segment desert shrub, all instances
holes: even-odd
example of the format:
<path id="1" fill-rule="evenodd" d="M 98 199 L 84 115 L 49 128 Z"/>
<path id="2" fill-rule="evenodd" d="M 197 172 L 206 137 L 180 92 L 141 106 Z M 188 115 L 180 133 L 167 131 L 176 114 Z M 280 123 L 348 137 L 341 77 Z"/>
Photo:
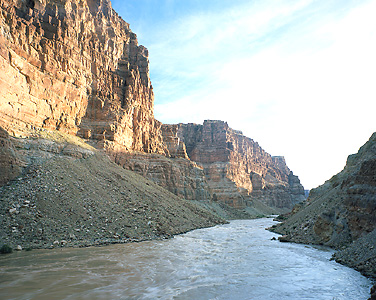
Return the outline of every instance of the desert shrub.
<path id="1" fill-rule="evenodd" d="M 5 254 L 12 253 L 13 249 L 8 245 L 4 244 L 6 245 L 4 245 L 0 248 L 0 252 L 1 254 Z"/>

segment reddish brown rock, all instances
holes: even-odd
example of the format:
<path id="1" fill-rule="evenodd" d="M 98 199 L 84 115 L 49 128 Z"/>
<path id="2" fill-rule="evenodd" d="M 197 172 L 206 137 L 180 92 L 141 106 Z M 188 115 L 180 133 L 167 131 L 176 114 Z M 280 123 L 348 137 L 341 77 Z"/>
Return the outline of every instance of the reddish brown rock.
<path id="1" fill-rule="evenodd" d="M 117 152 L 119 153 L 110 153 L 114 161 L 125 168 L 136 172 L 141 175 L 151 180 L 175 194 L 183 198 L 190 200 L 212 200 L 212 195 L 202 168 L 198 166 L 193 162 L 188 159 L 180 158 L 169 158 L 159 154 L 131 153 Z"/>
<path id="2" fill-rule="evenodd" d="M 129 28 L 129 24 L 122 20 L 112 8 L 109 0 L 81 1 L 76 0 L 60 1 L 56 0 L 38 1 L 16 1 L 6 0 L 1 2 L 0 11 L 0 126 L 14 134 L 19 134 L 27 127 L 47 128 L 80 135 L 89 139 L 114 141 L 127 149 L 148 152 L 164 152 L 159 122 L 155 121 L 153 114 L 154 96 L 148 73 L 148 52 L 146 48 L 138 45 L 137 37 Z"/>
<path id="3" fill-rule="evenodd" d="M 55 130 L 83 137 L 100 148 L 104 149 L 120 164 L 137 171 L 144 176 L 152 179 L 176 194 L 190 199 L 205 200 L 216 199 L 238 208 L 243 208 L 256 199 L 260 199 L 270 206 L 288 209 L 300 196 L 301 186 L 298 179 L 294 180 L 283 159 L 269 156 L 256 142 L 228 127 L 227 123 L 219 121 L 207 121 L 202 125 L 162 125 L 153 115 L 154 97 L 149 75 L 148 49 L 138 45 L 136 36 L 112 8 L 109 0 L 61 0 L 28 1 L 4 0 L 0 5 L 0 126 L 13 135 L 26 135 L 29 129 L 39 128 Z M 144 153 L 163 154 L 148 156 Z"/>
<path id="4" fill-rule="evenodd" d="M 189 158 L 186 151 L 186 147 L 184 143 L 178 135 L 178 133 L 179 125 L 169 125 L 165 124 L 161 126 L 162 132 L 163 141 L 167 148 L 166 155 L 173 158 L 182 158 L 189 159 Z"/>
<path id="5" fill-rule="evenodd" d="M 203 125 L 192 124 L 164 125 L 178 127 L 177 134 L 179 141 L 184 142 L 190 159 L 203 166 L 207 180 L 214 197 L 235 207 L 242 208 L 254 200 L 261 200 L 269 206 L 280 208 L 292 208 L 294 204 L 304 200 L 304 190 L 298 178 L 294 176 L 287 166 L 283 157 L 273 157 L 262 149 L 256 142 L 242 134 L 242 132 L 231 129 L 226 122 L 206 120 Z"/>

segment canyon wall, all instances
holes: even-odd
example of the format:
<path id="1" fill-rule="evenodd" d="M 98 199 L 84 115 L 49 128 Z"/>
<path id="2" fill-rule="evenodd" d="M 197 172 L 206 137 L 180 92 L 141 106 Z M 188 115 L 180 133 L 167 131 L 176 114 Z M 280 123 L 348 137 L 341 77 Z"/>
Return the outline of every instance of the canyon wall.
<path id="1" fill-rule="evenodd" d="M 161 185 L 176 194 L 191 200 L 208 200 L 219 201 L 233 207 L 243 209 L 253 205 L 252 203 L 260 201 L 269 207 L 275 208 L 279 211 L 291 209 L 295 204 L 305 200 L 304 189 L 299 180 L 288 168 L 284 158 L 279 156 L 274 157 L 266 152 L 253 140 L 244 136 L 241 132 L 231 129 L 226 122 L 206 120 L 203 125 L 193 124 L 163 124 L 161 128 L 164 142 L 167 148 L 166 152 L 168 157 L 156 154 L 150 155 L 139 153 L 130 153 L 116 152 L 111 154 L 117 163 L 146 177 Z"/>
<path id="2" fill-rule="evenodd" d="M 362 146 L 357 153 L 349 156 L 345 168 L 322 185 L 311 191 L 306 202 L 289 215 L 284 222 L 276 226 L 272 230 L 285 235 L 282 240 L 303 243 L 327 245 L 341 250 L 335 253 L 334 257 L 336 261 L 356 269 L 366 276 L 376 277 L 376 172 L 376 133 L 374 133 L 366 144 Z"/>
<path id="3" fill-rule="evenodd" d="M 245 136 L 239 131 L 231 129 L 226 122 L 207 120 L 202 125 L 192 124 L 179 124 L 176 136 L 185 146 L 190 159 L 203 167 L 209 185 L 213 193 L 213 197 L 235 207 L 244 207 L 253 200 L 261 200 L 270 207 L 283 208 L 292 208 L 294 204 L 304 200 L 304 190 L 298 178 L 289 170 L 283 157 L 273 157 L 262 149 L 257 142 Z"/>
<path id="4" fill-rule="evenodd" d="M 186 199 L 191 200 L 212 200 L 212 194 L 204 173 L 204 169 L 188 159 L 178 158 L 170 158 L 157 154 L 135 153 L 113 152 L 108 152 L 116 163 L 149 179 L 173 193 Z"/>
<path id="5" fill-rule="evenodd" d="M 293 215 L 281 225 L 277 226 L 277 230 L 285 234 L 289 234 L 287 238 L 298 242 L 322 244 L 339 248 L 340 247 L 348 244 L 362 236 L 373 231 L 376 227 L 376 133 L 374 133 L 366 144 L 359 149 L 358 153 L 349 156 L 345 167 L 341 172 L 334 176 L 316 189 L 311 190 L 307 201 L 298 212 Z"/>
<path id="6" fill-rule="evenodd" d="M 66 132 L 97 141 L 110 141 L 129 150 L 165 153 L 160 130 L 161 123 L 155 120 L 153 114 L 154 96 L 149 77 L 148 49 L 138 44 L 136 35 L 129 29 L 129 24 L 122 20 L 112 8 L 109 0 L 47 0 L 37 1 L 7 0 L 0 3 L 0 126 L 14 135 L 22 134 L 24 128 L 42 128 Z"/>
<path id="7" fill-rule="evenodd" d="M 154 118 L 154 95 L 149 76 L 148 50 L 138 44 L 136 35 L 130 30 L 129 25 L 112 9 L 110 0 L 5 0 L 0 3 L 0 127 L 13 136 L 27 136 L 31 130 L 50 130 L 79 136 L 98 148 L 104 149 L 115 162 L 146 177 L 151 179 L 175 194 L 190 200 L 217 200 L 237 208 L 246 208 L 252 201 L 261 200 L 268 206 L 287 209 L 304 199 L 299 179 L 291 173 L 282 157 L 272 157 L 255 142 L 228 127 L 227 123 L 220 121 L 205 121 L 203 125 L 189 124 L 164 125 Z M 14 166 L 7 176 L 11 179 L 20 171 L 15 160 L 11 163 L 9 150 L 7 161 L 1 164 Z"/>

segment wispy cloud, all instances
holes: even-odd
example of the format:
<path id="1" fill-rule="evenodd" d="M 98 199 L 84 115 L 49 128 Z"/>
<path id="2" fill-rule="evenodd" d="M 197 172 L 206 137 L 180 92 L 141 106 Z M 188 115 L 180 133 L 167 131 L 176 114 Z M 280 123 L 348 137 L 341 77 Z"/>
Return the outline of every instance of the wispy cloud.
<path id="1" fill-rule="evenodd" d="M 286 5 L 277 6 L 269 1 L 269 5 L 251 4 L 243 5 L 215 13 L 204 12 L 179 18 L 160 29 L 153 42 L 148 45 L 151 55 L 151 74 L 159 99 L 159 103 L 163 103 L 177 100 L 183 95 L 185 96 L 198 88 L 193 89 L 188 85 L 192 84 L 207 83 L 209 89 L 209 84 L 217 80 L 220 87 L 223 83 L 223 79 L 217 76 L 218 71 L 224 67 L 242 63 L 239 58 L 247 59 L 270 44 L 275 43 L 274 39 L 281 38 L 279 31 L 281 27 L 288 25 L 292 17 L 307 4 L 307 0 L 294 6 Z M 180 82 L 180 87 L 176 92 L 175 99 L 165 97 L 165 86 L 159 87 L 159 79 L 163 82 L 167 77 L 170 82 Z"/>
<path id="2" fill-rule="evenodd" d="M 155 93 L 155 116 L 164 123 L 193 122 L 201 123 L 205 119 L 220 119 L 228 121 L 229 125 L 258 141 L 272 155 L 285 155 L 289 166 L 308 188 L 316 186 L 336 173 L 344 166 L 347 155 L 355 152 L 368 138 L 375 129 L 374 114 L 376 110 L 376 20 L 374 16 L 376 1 L 335 0 L 331 1 L 302 0 L 298 1 L 197 1 L 183 1 L 189 8 L 176 13 L 174 18 L 164 20 L 144 28 L 140 40 L 150 49 L 151 77 Z M 170 10 L 179 5 L 182 1 L 169 1 Z M 195 11 L 195 4 L 202 9 Z"/>

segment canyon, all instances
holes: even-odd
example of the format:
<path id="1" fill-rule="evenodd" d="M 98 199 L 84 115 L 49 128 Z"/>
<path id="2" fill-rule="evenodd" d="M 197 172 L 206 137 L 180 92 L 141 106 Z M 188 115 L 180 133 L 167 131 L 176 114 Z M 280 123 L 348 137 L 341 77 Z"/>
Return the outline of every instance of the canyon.
<path id="1" fill-rule="evenodd" d="M 3 0 L 0 5 L 0 188 L 1 242 L 16 247 L 44 248 L 74 246 L 84 246 L 164 238 L 194 229 L 226 223 L 224 219 L 257 217 L 293 211 L 274 230 L 284 235 L 283 240 L 296 242 L 320 244 L 343 249 L 334 256 L 338 261 L 354 267 L 369 276 L 375 276 L 375 204 L 375 144 L 376 134 L 354 155 L 350 156 L 344 170 L 310 193 L 307 201 L 298 177 L 289 169 L 283 156 L 271 156 L 257 142 L 220 120 L 206 120 L 201 124 L 164 124 L 154 118 L 154 95 L 149 73 L 149 54 L 147 48 L 138 44 L 137 36 L 130 27 L 113 9 L 109 0 Z"/>
<path id="2" fill-rule="evenodd" d="M 295 204 L 305 200 L 304 189 L 299 180 L 288 168 L 283 157 L 273 157 L 262 149 L 255 141 L 246 137 L 239 131 L 231 129 L 225 121 L 207 120 L 202 125 L 192 124 L 161 125 L 163 139 L 166 143 L 169 157 L 165 159 L 157 155 L 115 153 L 114 156 L 117 163 L 144 176 L 165 187 L 172 192 L 189 200 L 201 200 L 210 199 L 221 202 L 232 207 L 251 211 L 255 206 L 259 207 L 263 206 L 268 211 L 277 213 L 290 210 Z"/>
<path id="3" fill-rule="evenodd" d="M 237 209 L 248 210 L 258 215 L 285 212 L 304 199 L 304 190 L 298 179 L 288 168 L 283 157 L 272 157 L 255 142 L 232 129 L 223 121 L 205 121 L 203 125 L 189 124 L 166 125 L 153 118 L 154 95 L 149 75 L 148 49 L 138 44 L 137 37 L 130 29 L 128 24 L 112 9 L 110 1 L 52 1 L 4 1 L 1 5 L 0 61 L 1 65 L 0 84 L 0 126 L 11 135 L 17 137 L 27 137 L 27 131 L 39 129 L 57 131 L 81 137 L 96 148 L 104 150 L 114 161 L 125 168 L 135 171 L 159 184 L 175 194 L 189 200 L 204 201 L 216 201 Z"/>

